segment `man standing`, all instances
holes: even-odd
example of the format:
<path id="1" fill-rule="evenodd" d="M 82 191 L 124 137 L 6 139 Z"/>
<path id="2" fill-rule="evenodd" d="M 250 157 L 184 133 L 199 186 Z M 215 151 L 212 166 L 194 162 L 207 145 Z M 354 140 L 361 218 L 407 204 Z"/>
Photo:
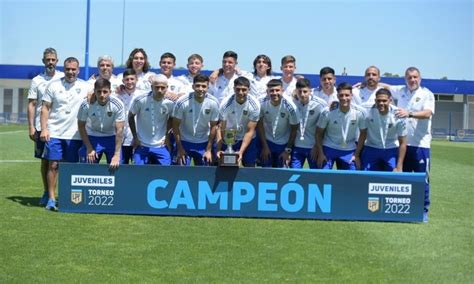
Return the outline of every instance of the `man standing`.
<path id="1" fill-rule="evenodd" d="M 375 66 L 369 66 L 365 71 L 363 87 L 361 88 L 353 88 L 353 104 L 362 107 L 365 111 L 369 111 L 375 103 L 375 94 L 381 87 L 379 86 L 380 78 L 380 70 Z"/>
<path id="2" fill-rule="evenodd" d="M 359 158 L 366 135 L 365 116 L 363 111 L 351 105 L 352 95 L 352 85 L 344 82 L 337 86 L 339 107 L 322 115 L 317 125 L 316 140 L 316 145 L 318 149 L 318 153 L 317 162 L 318 168 L 328 169 L 332 169 L 335 161 L 338 170 L 352 170 L 361 169 L 360 158 Z M 359 142 L 356 146 L 357 134 L 357 130 L 360 130 Z"/>
<path id="3" fill-rule="evenodd" d="M 39 203 L 41 205 L 46 205 L 48 198 L 47 172 L 49 164 L 48 160 L 44 159 L 43 155 L 45 144 L 40 138 L 41 131 L 40 118 L 42 103 L 42 96 L 44 95 L 47 85 L 52 81 L 63 77 L 64 73 L 55 69 L 58 61 L 56 49 L 52 48 L 46 48 L 43 53 L 43 57 L 42 61 L 45 67 L 44 72 L 33 78 L 30 87 L 28 94 L 28 107 L 27 111 L 29 130 L 29 137 L 35 144 L 35 150 L 34 157 L 41 159 L 40 171 L 43 184 L 44 191 Z"/>
<path id="4" fill-rule="evenodd" d="M 236 143 L 231 145 L 233 150 L 239 155 L 238 162 L 243 164 L 244 167 L 255 167 L 257 153 L 255 129 L 260 115 L 260 105 L 258 100 L 253 96 L 249 96 L 250 86 L 250 81 L 244 77 L 238 77 L 234 82 L 234 94 L 223 101 L 220 108 L 220 133 L 218 133 L 217 156 L 220 160 L 221 149 L 226 150 L 229 145 L 222 145 L 222 138 L 225 134 L 225 129 L 234 129 L 237 131 L 235 139 Z"/>
<path id="5" fill-rule="evenodd" d="M 133 153 L 133 148 L 132 144 L 133 140 L 133 136 L 128 123 L 129 109 L 130 109 L 132 100 L 139 95 L 143 94 L 143 92 L 136 89 L 137 78 L 135 70 L 131 69 L 127 69 L 122 73 L 122 78 L 123 88 L 121 88 L 120 92 L 116 94 L 117 98 L 120 99 L 124 106 L 125 112 L 125 118 L 126 118 L 124 126 L 122 147 L 121 152 L 121 164 L 128 164 L 131 162 Z"/>
<path id="6" fill-rule="evenodd" d="M 361 156 L 362 166 L 363 170 L 376 171 L 392 171 L 401 172 L 403 169 L 403 163 L 406 151 L 406 119 L 396 117 L 397 107 L 391 105 L 392 101 L 390 90 L 384 89 L 379 89 L 375 95 L 375 106 L 370 109 L 367 113 L 366 121 L 367 131 L 367 138 L 364 144 L 364 148 Z"/>
<path id="7" fill-rule="evenodd" d="M 233 93 L 233 83 L 236 78 L 239 77 L 237 73 L 237 63 L 238 54 L 232 51 L 228 51 L 224 53 L 222 61 L 222 74 L 219 70 L 219 75 L 216 80 L 209 88 L 209 93 L 215 97 L 220 102 L 225 98 L 231 96 Z"/>
<path id="8" fill-rule="evenodd" d="M 263 98 L 260 103 L 261 107 L 260 118 L 258 124 L 258 133 L 261 144 L 261 149 L 260 158 L 262 163 L 262 167 L 290 167 L 290 159 L 296 136 L 299 123 L 299 119 L 297 114 L 296 107 L 290 99 L 283 96 L 283 84 L 281 80 L 277 79 L 271 79 L 267 85 L 267 97 Z"/>
<path id="9" fill-rule="evenodd" d="M 168 88 L 167 93 L 165 97 L 172 101 L 176 101 L 179 97 L 185 94 L 184 87 L 183 83 L 175 77 L 173 75 L 173 71 L 175 67 L 176 63 L 176 58 L 174 54 L 167 52 L 161 56 L 159 64 L 160 66 L 160 74 L 165 75 L 168 80 L 167 82 Z"/>
<path id="10" fill-rule="evenodd" d="M 166 93 L 168 88 L 167 84 L 168 80 L 165 75 L 160 74 L 153 77 L 152 82 L 152 91 L 147 94 L 141 95 L 134 99 L 129 111 L 128 121 L 133 136 L 135 151 L 133 156 L 134 164 L 139 165 L 148 164 L 171 165 L 170 146 L 168 134 L 171 124 L 171 116 L 173 108 L 173 102 L 165 98 Z"/>
<path id="11" fill-rule="evenodd" d="M 111 84 L 111 88 L 112 94 L 116 94 L 115 93 L 119 88 L 121 84 L 120 79 L 116 78 L 118 77 L 113 74 L 114 63 L 112 57 L 108 55 L 103 55 L 98 58 L 97 62 L 97 66 L 99 73 L 94 75 L 87 81 L 90 85 L 93 90 L 94 88 L 94 84 L 96 80 L 96 79 L 101 78 L 108 80 Z"/>
<path id="12" fill-rule="evenodd" d="M 195 166 L 208 165 L 212 163 L 212 148 L 216 134 L 219 115 L 219 104 L 215 97 L 206 93 L 209 87 L 209 77 L 203 74 L 199 74 L 194 77 L 193 86 L 194 92 L 179 98 L 175 105 L 173 112 L 173 133 L 175 138 L 177 150 L 177 163 L 183 165 L 189 166 L 192 158 Z"/>
<path id="13" fill-rule="evenodd" d="M 313 169 L 317 168 L 316 161 L 317 156 L 316 139 L 315 137 L 317 122 L 321 114 L 326 108 L 326 102 L 319 98 L 315 97 L 311 94 L 311 82 L 307 79 L 303 78 L 298 80 L 296 84 L 296 97 L 294 100 L 300 121 L 291 158 L 291 168 L 303 168 L 305 161 L 307 160 L 310 168 Z"/>
<path id="14" fill-rule="evenodd" d="M 124 107 L 120 100 L 113 96 L 111 98 L 111 84 L 109 80 L 102 78 L 98 78 L 94 84 L 94 98 L 93 102 L 83 101 L 78 114 L 78 129 L 84 145 L 79 150 L 79 158 L 81 163 L 99 163 L 103 154 L 105 153 L 107 161 L 111 169 L 117 169 L 120 163 L 121 149 L 125 117 L 124 112 Z"/>
<path id="15" fill-rule="evenodd" d="M 332 108 L 332 104 L 335 102 L 338 102 L 337 91 L 335 86 L 336 82 L 335 70 L 330 67 L 323 67 L 320 71 L 320 87 L 313 89 L 313 96 L 321 99 L 325 101 L 328 107 Z"/>
<path id="16" fill-rule="evenodd" d="M 41 140 L 46 142 L 45 149 L 44 158 L 50 161 L 47 174 L 48 189 L 49 197 L 46 207 L 49 210 L 57 210 L 56 203 L 55 194 L 57 182 L 58 166 L 59 161 L 64 161 L 73 163 L 78 162 L 78 150 L 82 144 L 81 138 L 78 129 L 77 116 L 81 103 L 86 99 L 89 88 L 87 83 L 77 78 L 79 71 L 79 61 L 73 57 L 68 57 L 64 63 L 65 78 L 51 82 L 47 88 L 45 94 L 42 99 L 43 102 L 41 112 Z"/>
<path id="17" fill-rule="evenodd" d="M 407 118 L 407 151 L 403 166 L 403 172 L 426 172 L 425 194 L 424 209 L 424 221 L 427 222 L 428 218 L 428 210 L 430 203 L 430 199 L 429 195 L 430 191 L 429 181 L 430 163 L 431 125 L 431 121 L 435 111 L 435 101 L 433 93 L 429 90 L 421 86 L 421 78 L 420 71 L 415 67 L 408 67 L 405 72 L 405 76 L 406 86 L 394 86 L 390 87 L 394 98 L 398 100 L 397 104 L 398 108 L 396 115 L 401 118 Z"/>
<path id="18" fill-rule="evenodd" d="M 196 75 L 200 73 L 204 65 L 203 64 L 204 61 L 202 56 L 198 54 L 193 54 L 188 57 L 188 61 L 187 66 L 188 74 L 184 74 L 177 77 L 176 78 L 182 82 L 184 86 L 182 91 L 186 94 L 192 93 L 191 92 L 193 91 L 192 87 L 193 83 L 193 80 Z"/>

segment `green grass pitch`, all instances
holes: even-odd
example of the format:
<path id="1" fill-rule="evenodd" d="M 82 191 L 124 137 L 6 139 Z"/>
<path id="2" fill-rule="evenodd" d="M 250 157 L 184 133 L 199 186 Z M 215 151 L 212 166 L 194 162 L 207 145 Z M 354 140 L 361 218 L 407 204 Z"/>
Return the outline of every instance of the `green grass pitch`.
<path id="1" fill-rule="evenodd" d="M 75 214 L 47 212 L 37 204 L 42 193 L 38 161 L 32 158 L 33 144 L 27 137 L 26 126 L 0 126 L 0 283 L 73 282 L 95 283 L 110 282 L 249 282 L 345 282 L 368 283 L 392 282 L 401 283 L 474 283 L 473 239 L 474 144 L 434 141 L 432 149 L 432 203 L 429 222 L 425 224 L 406 224 L 402 223 L 251 219 L 235 218 L 208 218 Z"/>

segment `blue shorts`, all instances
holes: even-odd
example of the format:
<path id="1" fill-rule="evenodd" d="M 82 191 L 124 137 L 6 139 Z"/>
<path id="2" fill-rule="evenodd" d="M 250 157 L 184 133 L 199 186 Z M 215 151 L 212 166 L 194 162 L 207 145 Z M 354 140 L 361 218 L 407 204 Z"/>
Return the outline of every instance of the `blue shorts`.
<path id="1" fill-rule="evenodd" d="M 292 152 L 291 159 L 291 168 L 303 168 L 305 161 L 306 160 L 307 160 L 310 168 L 312 169 L 316 169 L 317 167 L 317 162 L 311 158 L 311 148 L 308 148 L 294 147 Z"/>
<path id="2" fill-rule="evenodd" d="M 131 160 L 132 162 L 133 152 L 133 146 L 122 146 L 121 149 L 121 164 L 130 164 Z"/>
<path id="3" fill-rule="evenodd" d="M 242 159 L 242 163 L 244 167 L 255 167 L 257 156 L 257 142 L 256 144 L 257 139 L 253 138 L 249 144 L 246 150 L 243 155 Z M 233 151 L 238 151 L 240 148 L 242 143 L 242 139 L 232 146 Z M 222 149 L 224 152 L 227 148 L 227 145 L 223 144 Z"/>
<path id="4" fill-rule="evenodd" d="M 171 158 L 169 150 L 166 146 L 158 147 L 152 147 L 140 146 L 135 149 L 133 156 L 133 160 L 135 165 L 153 164 L 164 165 L 171 165 Z"/>
<path id="5" fill-rule="evenodd" d="M 327 161 L 322 165 L 322 169 L 332 169 L 335 161 L 338 170 L 356 170 L 356 166 L 354 161 L 350 162 L 356 150 L 342 150 L 334 149 L 323 145 L 323 152 L 326 157 Z"/>
<path id="6" fill-rule="evenodd" d="M 262 167 L 266 167 L 283 168 L 284 166 L 283 160 L 278 157 L 285 151 L 286 145 L 286 144 L 279 145 L 267 140 L 266 141 L 271 153 L 271 157 L 265 161 L 261 160 Z"/>
<path id="7" fill-rule="evenodd" d="M 115 136 L 108 136 L 104 137 L 94 136 L 88 135 L 89 139 L 92 146 L 98 156 L 95 163 L 99 163 L 103 154 L 105 154 L 108 165 L 109 165 L 115 152 Z M 82 163 L 87 163 L 87 148 L 84 144 L 79 150 L 79 161 Z"/>
<path id="8" fill-rule="evenodd" d="M 43 158 L 47 160 L 60 161 L 64 161 L 72 163 L 77 163 L 79 160 L 78 150 L 82 145 L 82 141 L 80 140 L 61 139 L 55 138 L 50 138 L 50 140 L 45 143 L 45 149 L 44 153 Z"/>
<path id="9" fill-rule="evenodd" d="M 36 131 L 35 134 L 35 141 L 34 148 L 35 150 L 34 157 L 42 159 L 44 154 L 45 146 L 46 143 L 40 139 L 40 137 L 41 131 Z"/>
<path id="10" fill-rule="evenodd" d="M 398 148 L 382 149 L 377 148 L 368 146 L 364 146 L 361 156 L 362 168 L 367 171 L 393 171 L 396 167 L 399 149 Z"/>
<path id="11" fill-rule="evenodd" d="M 426 173 L 425 184 L 425 198 L 424 202 L 425 212 L 427 212 L 430 204 L 430 199 L 429 195 L 430 191 L 429 179 L 430 173 L 430 148 L 424 148 L 412 146 L 407 146 L 407 150 L 403 165 L 403 172 L 417 172 Z"/>
<path id="12" fill-rule="evenodd" d="M 193 159 L 194 165 L 197 166 L 206 166 L 211 165 L 207 162 L 205 162 L 203 158 L 208 142 L 198 143 L 194 143 L 185 141 L 181 141 L 181 143 L 183 147 L 187 154 L 186 160 L 186 164 L 188 167 L 191 163 L 191 159 Z"/>

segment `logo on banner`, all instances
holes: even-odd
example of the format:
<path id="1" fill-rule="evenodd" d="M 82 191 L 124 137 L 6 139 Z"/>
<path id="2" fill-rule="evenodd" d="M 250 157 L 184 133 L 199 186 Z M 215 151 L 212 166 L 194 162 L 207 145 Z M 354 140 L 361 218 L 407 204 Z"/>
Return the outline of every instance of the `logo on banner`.
<path id="1" fill-rule="evenodd" d="M 72 203 L 77 205 L 81 203 L 82 202 L 82 198 L 83 194 L 82 195 L 82 190 L 78 189 L 72 189 L 71 192 L 71 201 Z"/>
<path id="2" fill-rule="evenodd" d="M 380 202 L 379 198 L 375 197 L 369 197 L 368 200 L 368 210 L 372 212 L 377 212 L 380 208 Z"/>

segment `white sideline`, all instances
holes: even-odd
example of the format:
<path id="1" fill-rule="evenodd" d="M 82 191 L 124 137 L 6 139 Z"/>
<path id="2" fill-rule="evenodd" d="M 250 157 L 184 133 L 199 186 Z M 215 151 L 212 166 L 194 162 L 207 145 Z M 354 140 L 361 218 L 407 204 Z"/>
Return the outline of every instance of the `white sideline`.
<path id="1" fill-rule="evenodd" d="M 10 131 L 0 132 L 0 135 L 5 134 L 10 134 L 24 132 L 28 132 L 25 130 L 16 130 L 14 131 Z"/>

